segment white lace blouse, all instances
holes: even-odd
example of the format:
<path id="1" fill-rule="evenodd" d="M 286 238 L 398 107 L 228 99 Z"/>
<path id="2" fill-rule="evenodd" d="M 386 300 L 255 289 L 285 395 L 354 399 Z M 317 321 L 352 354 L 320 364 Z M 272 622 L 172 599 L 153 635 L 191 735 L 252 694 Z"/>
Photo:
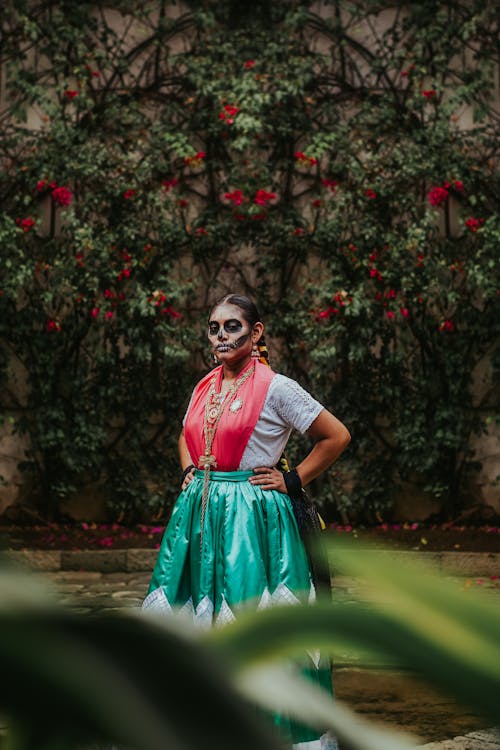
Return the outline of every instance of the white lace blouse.
<path id="1" fill-rule="evenodd" d="M 325 408 L 295 381 L 281 374 L 276 374 L 270 384 L 262 410 L 244 452 L 238 470 L 251 470 L 259 466 L 274 466 L 279 461 L 293 428 L 304 434 L 320 413 Z"/>

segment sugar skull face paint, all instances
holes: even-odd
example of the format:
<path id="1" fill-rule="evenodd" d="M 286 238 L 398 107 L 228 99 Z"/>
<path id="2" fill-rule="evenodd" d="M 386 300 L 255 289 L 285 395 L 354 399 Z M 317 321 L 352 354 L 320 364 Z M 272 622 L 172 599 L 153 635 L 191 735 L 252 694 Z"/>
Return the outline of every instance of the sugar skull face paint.
<path id="1" fill-rule="evenodd" d="M 263 324 L 259 321 L 254 323 L 247 319 L 245 312 L 239 305 L 223 301 L 213 308 L 208 321 L 207 332 L 212 351 L 215 356 L 224 367 L 224 372 L 237 371 L 251 360 L 253 345 L 262 336 Z"/>
<path id="2" fill-rule="evenodd" d="M 208 336 L 216 353 L 223 353 L 238 349 L 246 343 L 250 337 L 251 332 L 247 323 L 234 318 L 223 321 L 211 320 L 208 327 Z"/>

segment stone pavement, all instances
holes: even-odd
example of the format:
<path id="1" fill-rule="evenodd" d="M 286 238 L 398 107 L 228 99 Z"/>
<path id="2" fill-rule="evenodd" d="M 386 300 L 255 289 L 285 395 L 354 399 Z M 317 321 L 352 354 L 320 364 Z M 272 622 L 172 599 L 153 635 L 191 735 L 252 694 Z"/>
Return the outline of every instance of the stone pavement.
<path id="1" fill-rule="evenodd" d="M 52 582 L 60 593 L 62 603 L 69 605 L 73 610 L 83 613 L 113 611 L 120 610 L 124 611 L 140 607 L 147 591 L 151 574 L 150 571 L 129 573 L 125 572 L 103 573 L 95 571 L 58 571 L 44 573 L 44 578 Z"/>
<path id="2" fill-rule="evenodd" d="M 469 733 L 463 736 L 459 736 L 452 739 L 431 743 L 421 746 L 424 750 L 500 750 L 500 732 L 493 730 L 483 730 Z"/>

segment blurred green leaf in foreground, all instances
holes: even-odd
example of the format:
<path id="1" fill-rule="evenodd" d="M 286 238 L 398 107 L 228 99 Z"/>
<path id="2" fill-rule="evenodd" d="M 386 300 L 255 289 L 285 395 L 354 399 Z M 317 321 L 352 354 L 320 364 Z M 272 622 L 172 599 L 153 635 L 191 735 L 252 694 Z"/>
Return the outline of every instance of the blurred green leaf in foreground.
<path id="1" fill-rule="evenodd" d="M 390 552 L 359 550 L 336 544 L 334 549 L 327 545 L 337 570 L 362 581 L 363 602 L 345 602 L 321 598 L 315 606 L 280 607 L 242 614 L 235 623 L 205 632 L 196 629 L 181 616 L 81 615 L 62 608 L 45 585 L 35 577 L 4 567 L 0 574 L 0 710 L 7 715 L 9 728 L 1 750 L 63 750 L 88 747 L 93 742 L 109 742 L 135 750 L 197 750 L 201 748 L 271 750 L 280 746 L 254 708 L 256 704 L 268 709 L 288 712 L 304 723 L 335 732 L 340 740 L 359 750 L 404 750 L 412 745 L 409 738 L 371 726 L 339 702 L 330 699 L 300 677 L 289 660 L 317 647 L 335 657 L 347 648 L 373 655 L 412 670 L 497 724 L 500 718 L 500 607 L 495 598 L 485 593 L 460 589 L 459 585 L 418 564 L 395 565 Z"/>

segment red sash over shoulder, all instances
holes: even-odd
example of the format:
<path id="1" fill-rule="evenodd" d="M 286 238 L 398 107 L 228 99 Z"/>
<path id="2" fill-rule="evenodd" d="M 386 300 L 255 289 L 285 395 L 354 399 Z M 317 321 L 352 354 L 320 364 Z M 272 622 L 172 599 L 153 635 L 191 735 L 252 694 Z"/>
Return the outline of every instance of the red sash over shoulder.
<path id="1" fill-rule="evenodd" d="M 233 402 L 240 401 L 241 405 L 236 411 L 229 408 L 230 404 L 226 405 L 217 428 L 212 448 L 212 454 L 216 457 L 217 465 L 214 469 L 221 471 L 237 471 L 245 449 L 262 410 L 269 386 L 275 374 L 268 366 L 256 361 L 254 373 L 243 383 L 234 396 Z M 219 366 L 206 375 L 195 387 L 185 422 L 184 433 L 189 453 L 194 464 L 198 465 L 199 458 L 205 453 L 205 442 L 203 430 L 204 412 L 211 381 L 215 378 L 216 391 L 220 392 L 222 377 L 222 366 Z M 254 360 L 247 366 L 252 368 Z"/>

